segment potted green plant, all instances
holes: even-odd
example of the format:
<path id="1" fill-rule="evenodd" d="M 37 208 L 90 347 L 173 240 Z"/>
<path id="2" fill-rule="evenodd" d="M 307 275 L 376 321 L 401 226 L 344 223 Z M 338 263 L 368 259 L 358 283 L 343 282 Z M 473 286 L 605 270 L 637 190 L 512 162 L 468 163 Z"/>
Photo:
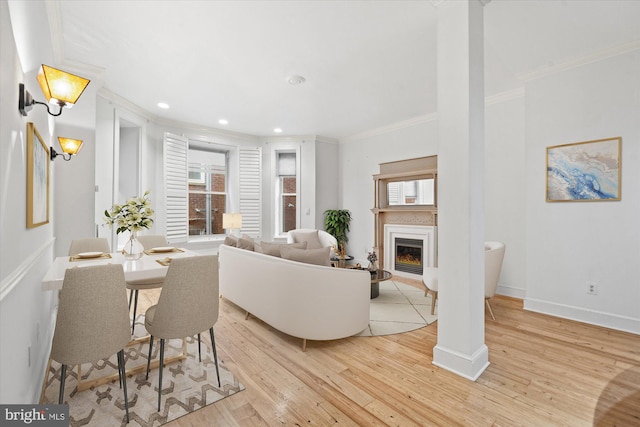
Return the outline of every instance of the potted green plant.
<path id="1" fill-rule="evenodd" d="M 324 212 L 325 218 L 325 230 L 334 237 L 336 238 L 338 246 L 337 249 L 337 255 L 343 257 L 346 255 L 346 243 L 348 242 L 348 238 L 347 234 L 349 230 L 350 222 L 352 217 L 350 211 L 345 209 L 339 210 L 329 209 Z"/>

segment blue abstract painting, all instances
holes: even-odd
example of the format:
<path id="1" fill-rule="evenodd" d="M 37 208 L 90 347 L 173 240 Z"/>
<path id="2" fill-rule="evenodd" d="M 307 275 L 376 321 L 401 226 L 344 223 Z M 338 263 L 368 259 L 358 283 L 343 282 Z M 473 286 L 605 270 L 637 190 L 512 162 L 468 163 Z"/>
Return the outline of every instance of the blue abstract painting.
<path id="1" fill-rule="evenodd" d="M 620 200 L 620 167 L 621 137 L 584 142 L 547 147 L 547 201 L 573 201 Z"/>

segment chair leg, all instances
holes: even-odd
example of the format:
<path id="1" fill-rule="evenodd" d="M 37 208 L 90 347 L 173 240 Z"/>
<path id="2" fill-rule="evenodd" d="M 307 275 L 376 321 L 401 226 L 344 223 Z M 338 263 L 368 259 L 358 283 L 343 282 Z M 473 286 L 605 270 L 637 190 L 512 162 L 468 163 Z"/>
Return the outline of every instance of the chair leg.
<path id="1" fill-rule="evenodd" d="M 124 395 L 125 407 L 126 416 L 127 424 L 129 423 L 128 399 L 127 393 L 126 382 L 126 376 L 124 356 L 124 350 L 120 350 L 117 355 L 118 357 L 118 361 L 119 375 L 123 390 Z"/>
<path id="2" fill-rule="evenodd" d="M 47 384 L 47 381 L 51 366 L 52 360 L 50 355 L 49 357 L 46 369 L 40 396 L 39 404 L 43 404 L 44 395 Z"/>
<path id="3" fill-rule="evenodd" d="M 129 302 L 128 304 L 129 309 L 130 311 L 131 307 L 133 295 L 134 290 L 132 288 L 129 292 Z"/>
<path id="4" fill-rule="evenodd" d="M 434 315 L 436 302 L 437 300 L 437 292 L 431 292 L 432 299 L 431 308 L 431 315 Z"/>
<path id="5" fill-rule="evenodd" d="M 491 316 L 494 321 L 496 320 L 493 313 L 492 309 L 489 302 L 489 299 L 485 299 L 487 307 L 488 307 L 489 311 Z"/>
<path id="6" fill-rule="evenodd" d="M 164 347 L 165 341 L 164 339 L 160 339 L 160 361 L 159 372 L 158 395 L 158 412 L 160 412 L 161 406 L 162 381 L 163 370 L 164 358 Z"/>
<path id="7" fill-rule="evenodd" d="M 63 404 L 63 396 L 66 374 L 67 365 L 63 364 L 62 363 L 61 372 L 60 382 L 59 397 L 59 404 Z"/>
<path id="8" fill-rule="evenodd" d="M 209 329 L 212 346 L 212 348 L 216 370 L 218 382 L 218 387 L 221 387 L 220 377 L 218 363 L 216 347 L 215 342 L 213 326 Z"/>
<path id="9" fill-rule="evenodd" d="M 201 353 L 201 335 L 202 334 L 198 333 L 198 348 L 199 358 L 199 362 L 202 362 Z"/>
<path id="10" fill-rule="evenodd" d="M 138 294 L 139 290 L 137 289 L 134 291 L 131 292 L 135 292 L 134 305 L 133 311 L 132 328 L 132 336 L 134 333 L 135 325 L 137 306 L 138 298 Z"/>
<path id="11" fill-rule="evenodd" d="M 149 342 L 149 349 L 146 374 L 146 378 L 148 381 L 149 376 L 150 366 L 152 353 L 153 337 L 154 336 L 150 335 Z"/>

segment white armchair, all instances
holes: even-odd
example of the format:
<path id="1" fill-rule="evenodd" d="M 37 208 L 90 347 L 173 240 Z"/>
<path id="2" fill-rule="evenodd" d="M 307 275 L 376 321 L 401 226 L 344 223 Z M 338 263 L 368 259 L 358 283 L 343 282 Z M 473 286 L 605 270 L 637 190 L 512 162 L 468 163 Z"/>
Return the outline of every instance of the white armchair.
<path id="1" fill-rule="evenodd" d="M 431 294 L 432 298 L 431 305 L 431 314 L 434 315 L 435 307 L 438 295 L 438 269 L 435 267 L 429 267 L 425 265 L 423 268 L 423 272 L 422 281 L 426 288 L 425 295 Z"/>
<path id="2" fill-rule="evenodd" d="M 305 241 L 307 242 L 307 249 L 313 249 L 315 248 L 337 246 L 337 240 L 330 234 L 323 230 L 309 229 L 296 229 L 294 230 L 290 230 L 287 234 L 287 243 L 299 243 Z M 317 242 L 315 237 L 317 233 Z"/>
<path id="3" fill-rule="evenodd" d="M 495 295 L 502 266 L 506 247 L 505 243 L 494 241 L 485 242 L 485 299 L 487 307 L 493 320 L 495 319 L 489 300 L 491 298 Z"/>
<path id="4" fill-rule="evenodd" d="M 496 291 L 503 261 L 506 246 L 503 242 L 489 241 L 484 245 L 485 253 L 485 301 L 490 314 L 493 320 L 496 320 L 488 300 L 494 296 Z M 438 269 L 434 267 L 429 267 L 425 266 L 423 269 L 423 275 L 422 279 L 426 288 L 425 295 L 432 294 L 432 301 L 431 313 L 433 316 L 438 293 Z"/>

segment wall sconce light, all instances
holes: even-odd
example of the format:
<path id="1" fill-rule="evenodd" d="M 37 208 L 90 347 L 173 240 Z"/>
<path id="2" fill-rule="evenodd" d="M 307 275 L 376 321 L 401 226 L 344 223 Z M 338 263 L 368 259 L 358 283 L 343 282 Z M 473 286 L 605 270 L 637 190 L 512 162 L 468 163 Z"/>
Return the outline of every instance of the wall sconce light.
<path id="1" fill-rule="evenodd" d="M 43 64 L 40 69 L 37 78 L 42 91 L 46 98 L 49 104 L 59 105 L 59 110 L 57 114 L 52 113 L 47 103 L 36 101 L 26 89 L 23 83 L 19 83 L 19 112 L 25 117 L 35 104 L 45 105 L 49 114 L 53 116 L 59 116 L 62 112 L 63 107 L 70 108 L 76 103 L 90 81 L 86 79 Z"/>
<path id="2" fill-rule="evenodd" d="M 223 229 L 231 229 L 233 234 L 233 230 L 242 228 L 242 215 L 239 213 L 223 213 Z"/>
<path id="3" fill-rule="evenodd" d="M 58 138 L 59 143 L 63 153 L 57 153 L 53 147 L 50 147 L 50 160 L 53 161 L 57 156 L 61 156 L 65 161 L 69 161 L 73 155 L 77 154 L 80 150 L 84 141 L 75 139 L 59 137 Z M 67 153 L 68 157 L 65 156 Z"/>

